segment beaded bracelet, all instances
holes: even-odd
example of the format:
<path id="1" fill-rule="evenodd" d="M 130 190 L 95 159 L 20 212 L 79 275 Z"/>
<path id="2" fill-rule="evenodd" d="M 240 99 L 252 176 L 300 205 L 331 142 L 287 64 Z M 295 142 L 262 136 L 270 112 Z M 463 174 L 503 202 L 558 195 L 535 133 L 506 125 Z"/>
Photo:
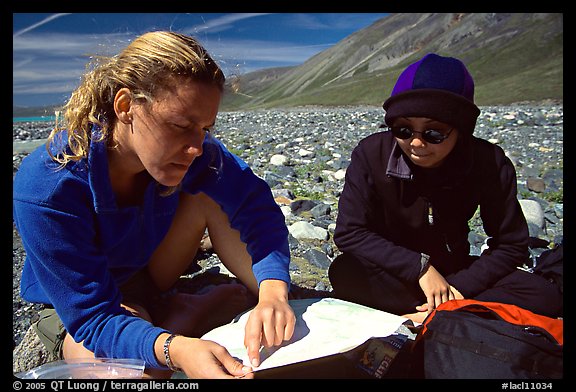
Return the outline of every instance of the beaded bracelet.
<path id="1" fill-rule="evenodd" d="M 171 334 L 166 340 L 164 343 L 163 348 L 163 352 L 165 357 L 166 365 L 169 369 L 175 372 L 178 372 L 182 370 L 174 366 L 171 360 L 169 352 L 169 347 L 172 341 L 175 337 L 179 336 L 181 335 L 175 334 Z"/>

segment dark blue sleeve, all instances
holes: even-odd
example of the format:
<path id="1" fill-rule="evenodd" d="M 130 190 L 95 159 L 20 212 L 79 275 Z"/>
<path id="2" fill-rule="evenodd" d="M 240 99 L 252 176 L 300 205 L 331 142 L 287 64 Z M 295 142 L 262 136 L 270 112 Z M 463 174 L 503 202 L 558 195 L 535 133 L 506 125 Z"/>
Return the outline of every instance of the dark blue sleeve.
<path id="1" fill-rule="evenodd" d="M 468 268 L 460 271 L 446 278 L 449 283 L 455 287 L 466 297 L 473 297 L 491 287 L 497 282 L 528 260 L 528 244 L 529 234 L 528 227 L 517 196 L 517 180 L 515 168 L 510 160 L 499 146 L 495 146 L 486 141 L 481 141 L 479 145 L 486 148 L 478 150 L 484 158 L 482 170 L 485 175 L 482 188 L 484 191 L 480 201 L 480 212 L 485 232 L 489 238 L 488 242 L 489 250 L 485 252 Z M 483 177 L 478 176 L 478 182 Z"/>
<path id="2" fill-rule="evenodd" d="M 27 255 L 21 281 L 21 295 L 27 301 L 47 303 L 54 307 L 69 334 L 78 342 L 83 341 L 85 347 L 99 357 L 136 358 L 142 359 L 151 367 L 164 367 L 155 359 L 154 342 L 163 329 L 155 327 L 150 323 L 131 314 L 120 306 L 121 298 L 119 290 L 108 269 L 106 256 L 99 249 L 95 234 L 93 210 L 90 203 L 92 199 L 87 183 L 63 170 L 58 172 L 47 169 L 42 161 L 32 165 L 28 160 L 26 167 L 21 167 L 14 181 L 13 208 L 13 218 Z"/>

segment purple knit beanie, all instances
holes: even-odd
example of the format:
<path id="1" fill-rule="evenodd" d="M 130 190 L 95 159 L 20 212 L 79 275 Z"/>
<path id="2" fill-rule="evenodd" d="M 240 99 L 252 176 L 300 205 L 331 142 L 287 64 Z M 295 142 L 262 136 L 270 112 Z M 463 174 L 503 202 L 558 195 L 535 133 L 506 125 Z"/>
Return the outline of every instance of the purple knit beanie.
<path id="1" fill-rule="evenodd" d="M 391 124 L 396 117 L 422 117 L 431 118 L 446 123 L 455 127 L 461 132 L 472 134 L 481 110 L 474 104 L 474 81 L 465 66 L 460 60 L 450 57 L 444 57 L 431 53 L 406 68 L 400 75 L 389 98 L 384 102 L 383 107 L 386 112 L 385 117 L 386 124 Z"/>

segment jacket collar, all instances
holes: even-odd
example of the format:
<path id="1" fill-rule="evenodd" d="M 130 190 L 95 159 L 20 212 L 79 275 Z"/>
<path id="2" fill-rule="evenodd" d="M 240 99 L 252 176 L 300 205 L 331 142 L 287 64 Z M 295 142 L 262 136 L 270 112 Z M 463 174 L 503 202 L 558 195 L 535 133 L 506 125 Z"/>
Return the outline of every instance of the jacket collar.
<path id="1" fill-rule="evenodd" d="M 407 161 L 405 156 L 396 141 L 394 141 L 392 152 L 389 158 L 386 170 L 386 175 L 403 179 L 408 180 L 412 180 L 413 176 L 413 173 Z"/>
<path id="2" fill-rule="evenodd" d="M 94 202 L 94 207 L 97 213 L 109 212 L 118 210 L 114 193 L 112 187 L 109 175 L 109 169 L 107 155 L 107 145 L 106 140 L 98 141 L 94 141 L 98 136 L 100 130 L 95 126 L 92 131 L 92 140 L 90 144 L 90 150 L 88 156 L 89 174 L 88 179 Z"/>

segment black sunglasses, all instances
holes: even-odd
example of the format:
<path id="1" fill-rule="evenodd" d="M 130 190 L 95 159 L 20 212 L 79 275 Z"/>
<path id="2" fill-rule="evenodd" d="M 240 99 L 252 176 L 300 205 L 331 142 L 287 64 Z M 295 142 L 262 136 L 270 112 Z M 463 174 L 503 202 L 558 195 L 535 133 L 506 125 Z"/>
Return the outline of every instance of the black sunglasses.
<path id="1" fill-rule="evenodd" d="M 431 144 L 439 144 L 449 137 L 453 129 L 452 127 L 446 134 L 434 129 L 429 129 L 422 132 L 414 131 L 409 128 L 405 127 L 390 127 L 388 128 L 396 138 L 404 140 L 409 139 L 413 137 L 416 132 L 422 135 L 422 139 Z"/>

